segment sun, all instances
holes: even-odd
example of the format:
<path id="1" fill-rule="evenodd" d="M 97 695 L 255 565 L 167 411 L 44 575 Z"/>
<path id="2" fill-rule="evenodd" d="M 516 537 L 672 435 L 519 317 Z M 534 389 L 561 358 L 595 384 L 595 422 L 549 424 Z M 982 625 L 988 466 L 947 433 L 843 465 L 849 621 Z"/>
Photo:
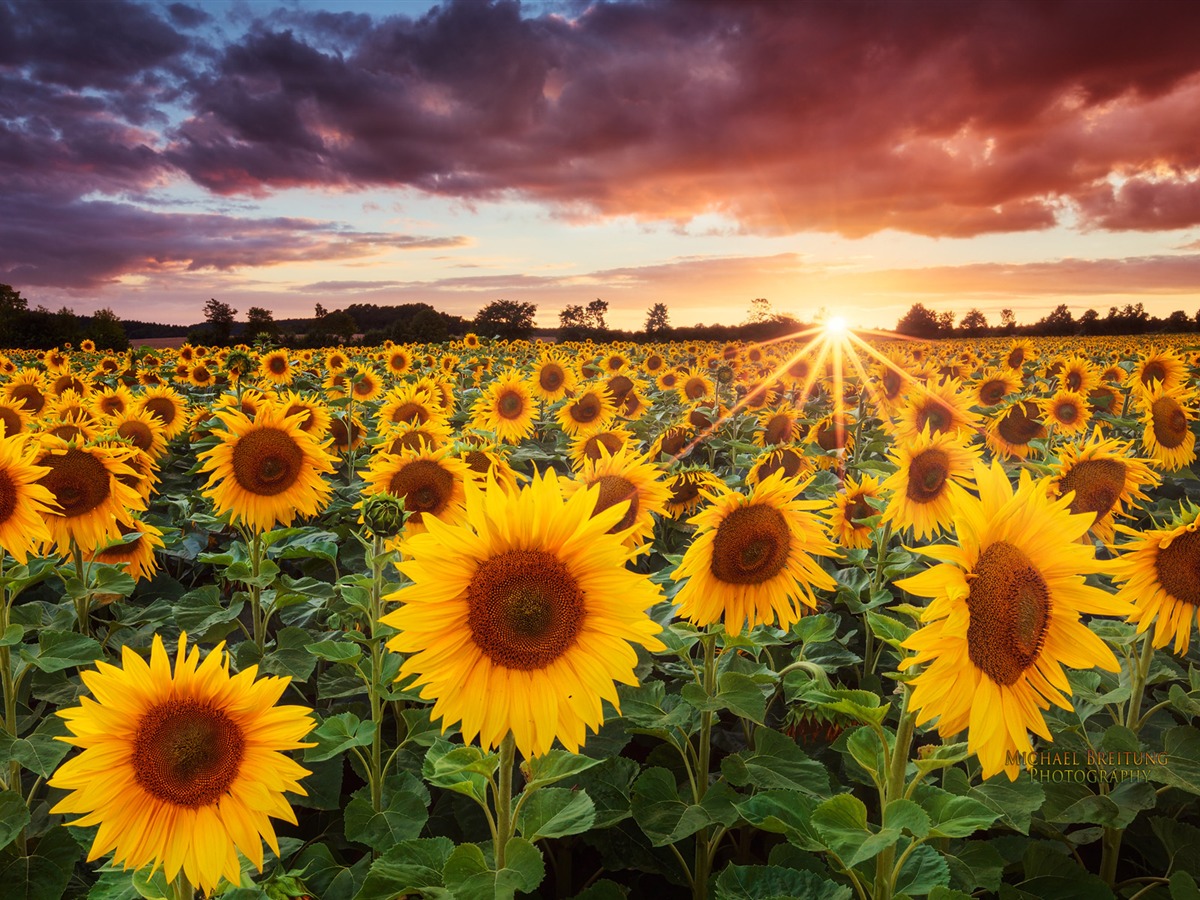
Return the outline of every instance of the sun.
<path id="1" fill-rule="evenodd" d="M 824 323 L 824 331 L 830 335 L 843 335 L 848 331 L 849 327 L 846 319 L 841 316 L 832 316 Z"/>

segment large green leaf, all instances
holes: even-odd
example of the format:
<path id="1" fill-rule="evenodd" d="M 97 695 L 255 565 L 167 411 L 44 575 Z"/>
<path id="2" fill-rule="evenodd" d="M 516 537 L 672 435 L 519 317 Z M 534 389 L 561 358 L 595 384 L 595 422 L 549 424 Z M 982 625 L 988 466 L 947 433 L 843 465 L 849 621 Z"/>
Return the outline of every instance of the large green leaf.
<path id="1" fill-rule="evenodd" d="M 754 749 L 732 754 L 721 761 L 722 772 L 730 783 L 739 787 L 750 785 L 756 788 L 794 790 L 816 797 L 826 797 L 829 793 L 829 773 L 825 767 L 812 759 L 788 736 L 768 728 L 760 727 L 754 731 Z"/>
<path id="2" fill-rule="evenodd" d="M 306 761 L 318 762 L 329 759 L 344 752 L 352 747 L 367 746 L 372 744 L 376 726 L 372 721 L 361 721 L 352 713 L 347 712 L 328 717 L 323 723 L 308 736 L 308 740 L 316 742 L 317 746 L 306 749 L 304 757 Z"/>
<path id="3" fill-rule="evenodd" d="M 443 871 L 454 849 L 454 842 L 444 836 L 430 839 L 406 840 L 390 848 L 372 863 L 361 889 L 354 900 L 391 900 L 411 894 L 420 894 L 424 888 L 441 887 L 443 883 Z"/>
<path id="4" fill-rule="evenodd" d="M 505 846 L 505 867 L 497 871 L 492 868 L 479 845 L 467 843 L 457 846 L 448 858 L 443 870 L 443 882 L 456 900 L 511 900 L 517 892 L 534 892 L 544 877 L 545 871 L 541 854 L 533 844 L 522 838 L 512 838 Z"/>
<path id="5" fill-rule="evenodd" d="M 356 792 L 346 807 L 344 815 L 345 836 L 349 840 L 366 845 L 377 851 L 385 850 L 400 842 L 417 838 L 428 818 L 427 808 L 429 801 L 428 791 L 410 772 L 387 778 L 382 795 L 382 809 L 373 810 L 368 787 Z"/>
<path id="6" fill-rule="evenodd" d="M 780 900 L 784 898 L 795 898 L 799 900 L 848 900 L 852 895 L 852 889 L 823 878 L 815 872 L 784 868 L 777 866 L 742 866 L 730 865 L 724 869 L 716 879 L 714 895 L 715 900 Z"/>
<path id="7" fill-rule="evenodd" d="M 546 838 L 555 838 L 584 832 L 593 827 L 596 817 L 595 805 L 587 793 L 583 791 L 551 787 L 539 789 L 523 800 L 516 824 L 520 835 L 531 842 Z"/>
<path id="8" fill-rule="evenodd" d="M 656 767 L 645 770 L 634 786 L 631 805 L 634 818 L 654 846 L 664 846 L 687 837 L 712 824 L 732 825 L 738 817 L 733 803 L 738 797 L 728 786 L 718 782 L 710 787 L 699 805 L 680 798 L 674 775 L 666 769 Z"/>

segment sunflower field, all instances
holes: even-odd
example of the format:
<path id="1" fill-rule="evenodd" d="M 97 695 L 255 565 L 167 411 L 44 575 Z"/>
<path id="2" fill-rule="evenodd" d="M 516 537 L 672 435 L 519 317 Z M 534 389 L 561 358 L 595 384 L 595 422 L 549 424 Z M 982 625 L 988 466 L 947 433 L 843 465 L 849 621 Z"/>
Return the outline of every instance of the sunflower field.
<path id="1" fill-rule="evenodd" d="M 0 353 L 0 897 L 46 900 L 513 898 L 670 898 L 852 900 L 1000 898 L 1200 898 L 1200 658 L 1193 635 L 1200 603 L 1200 491 L 1195 451 L 1200 349 L 1185 338 L 898 342 L 818 329 L 767 345 L 510 343 L 469 336 L 449 344 L 290 350 L 270 346 L 105 352 L 94 347 Z"/>

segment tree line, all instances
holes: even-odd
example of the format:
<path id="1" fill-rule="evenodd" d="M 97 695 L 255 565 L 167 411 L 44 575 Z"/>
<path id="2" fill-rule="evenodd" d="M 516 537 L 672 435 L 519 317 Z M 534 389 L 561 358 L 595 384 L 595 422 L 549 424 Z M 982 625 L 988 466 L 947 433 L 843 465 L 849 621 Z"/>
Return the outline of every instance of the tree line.
<path id="1" fill-rule="evenodd" d="M 1110 307 L 1103 317 L 1095 308 L 1089 308 L 1077 318 L 1066 304 L 1060 304 L 1036 322 L 1018 326 L 1013 309 L 1001 309 L 999 324 L 992 325 L 978 308 L 969 309 L 956 324 L 957 313 L 951 311 L 937 312 L 915 302 L 898 322 L 895 330 L 900 334 L 925 339 L 1019 335 L 1026 336 L 1061 336 L 1130 335 L 1153 333 L 1184 333 L 1200 331 L 1200 309 L 1193 315 L 1177 309 L 1165 317 L 1152 316 L 1140 302 Z"/>

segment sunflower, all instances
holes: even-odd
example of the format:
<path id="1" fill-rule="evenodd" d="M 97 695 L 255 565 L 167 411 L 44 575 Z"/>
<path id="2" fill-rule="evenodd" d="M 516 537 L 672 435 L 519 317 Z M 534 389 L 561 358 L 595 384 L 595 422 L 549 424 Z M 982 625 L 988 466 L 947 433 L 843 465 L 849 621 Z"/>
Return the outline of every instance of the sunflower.
<path id="1" fill-rule="evenodd" d="M 126 463 L 135 451 L 131 448 L 106 447 L 97 445 L 83 445 L 47 434 L 41 436 L 35 464 L 49 470 L 37 480 L 52 496 L 56 506 L 44 519 L 56 549 L 61 554 L 68 554 L 73 540 L 85 554 L 120 536 L 119 526 L 131 524 L 131 511 L 145 509 L 145 501 L 136 491 L 121 481 L 119 476 L 136 477 L 136 472 Z"/>
<path id="2" fill-rule="evenodd" d="M 1144 391 L 1150 392 L 1156 381 L 1160 388 L 1169 393 L 1182 384 L 1187 374 L 1185 363 L 1169 348 L 1161 351 L 1152 345 L 1133 368 L 1132 382 Z"/>
<path id="3" fill-rule="evenodd" d="M 1003 358 L 1003 363 L 1007 368 L 1019 371 L 1025 363 L 1036 355 L 1032 341 L 1028 339 L 1014 339 L 1009 349 Z"/>
<path id="4" fill-rule="evenodd" d="M 163 434 L 168 441 L 180 434 L 187 427 L 187 405 L 185 399 L 177 392 L 168 386 L 163 385 L 147 389 L 137 400 L 137 409 L 151 413 L 162 422 Z"/>
<path id="5" fill-rule="evenodd" d="M 965 494 L 963 485 L 970 482 L 972 467 L 980 455 L 978 449 L 968 446 L 955 434 L 945 433 L 932 435 L 925 431 L 916 440 L 902 443 L 895 447 L 890 458 L 899 468 L 881 484 L 881 490 L 892 492 L 881 521 L 900 529 L 912 529 L 916 539 L 921 540 L 935 535 L 949 527 L 956 504 Z"/>
<path id="6" fill-rule="evenodd" d="M 152 578 L 157 569 L 154 552 L 164 548 L 161 531 L 152 525 L 134 518 L 131 526 L 119 525 L 121 537 L 119 541 L 96 549 L 90 556 L 91 561 L 107 564 L 121 565 L 135 581 Z"/>
<path id="7" fill-rule="evenodd" d="M 365 367 L 359 367 L 350 379 L 350 395 L 356 402 L 369 402 L 378 398 L 383 392 L 383 383 L 381 377 L 372 369 Z"/>
<path id="8" fill-rule="evenodd" d="M 1108 383 L 1102 383 L 1091 389 L 1088 394 L 1088 403 L 1093 412 L 1105 412 L 1116 415 L 1121 408 L 1120 393 Z"/>
<path id="9" fill-rule="evenodd" d="M 1074 355 L 1065 360 L 1060 376 L 1062 388 L 1087 396 L 1090 392 L 1100 384 L 1101 379 L 1099 371 L 1086 357 Z"/>
<path id="10" fill-rule="evenodd" d="M 985 779 L 1003 770 L 1014 781 L 1018 771 L 1018 754 L 1032 752 L 1028 731 L 1052 741 L 1041 712 L 1052 704 L 1070 710 L 1070 688 L 1062 666 L 1120 671 L 1119 665 L 1108 645 L 1080 621 L 1080 614 L 1127 616 L 1133 609 L 1129 603 L 1085 583 L 1085 576 L 1103 570 L 1090 545 L 1076 542 L 1090 528 L 1092 516 L 1071 514 L 1066 498 L 1055 500 L 1023 470 L 1015 492 L 999 462 L 975 465 L 979 499 L 962 492 L 955 501 L 956 544 L 918 548 L 917 552 L 942 562 L 922 573 L 896 582 L 901 589 L 932 600 L 921 615 L 926 624 L 903 643 L 916 654 L 901 661 L 901 669 L 928 662 L 928 667 L 913 679 L 910 707 L 918 712 L 917 725 L 938 717 L 938 732 L 944 739 L 967 730 L 969 751 L 978 755 Z"/>
<path id="11" fill-rule="evenodd" d="M 489 478 L 493 479 L 501 490 L 512 493 L 518 489 L 518 475 L 504 455 L 509 448 L 496 444 L 486 443 L 459 445 L 458 457 L 468 467 L 467 478 L 482 487 L 486 486 Z"/>
<path id="12" fill-rule="evenodd" d="M 404 544 L 410 558 L 398 566 L 414 583 L 389 596 L 402 605 L 381 619 L 400 633 L 387 643 L 391 650 L 407 654 L 398 677 L 414 677 L 423 698 L 435 700 L 430 715 L 445 727 L 460 721 L 464 742 L 478 740 L 484 749 L 496 748 L 510 731 L 525 758 L 547 754 L 556 740 L 573 753 L 584 744 L 587 730 L 598 731 L 603 721 L 602 700 L 620 709 L 614 682 L 636 684 L 634 643 L 652 651 L 666 649 L 656 636 L 662 628 L 644 612 L 662 599 L 658 588 L 648 578 L 625 568 L 632 552 L 622 544 L 622 534 L 609 532 L 624 514 L 620 504 L 593 516 L 598 490 L 582 490 L 565 499 L 557 475 L 549 470 L 513 496 L 495 488 L 467 484 L 467 520 L 454 526 L 431 520 L 428 533 L 414 536 Z"/>
<path id="13" fill-rule="evenodd" d="M 188 370 L 187 381 L 195 387 L 203 388 L 213 386 L 216 382 L 216 373 L 204 362 L 198 362 Z"/>
<path id="14" fill-rule="evenodd" d="M 283 410 L 284 417 L 301 416 L 296 426 L 319 441 L 325 437 L 330 427 L 330 415 L 327 407 L 317 399 L 291 391 L 278 397 L 278 404 Z"/>
<path id="15" fill-rule="evenodd" d="M 6 550 L 19 563 L 24 564 L 29 554 L 35 553 L 40 544 L 53 540 L 46 522 L 58 505 L 52 493 L 41 481 L 51 470 L 47 467 L 35 464 L 32 459 L 38 445 L 24 436 L 14 434 L 0 438 L 0 561 Z"/>
<path id="16" fill-rule="evenodd" d="M 673 370 L 668 370 L 658 375 L 655 382 L 659 389 L 665 391 L 672 391 L 676 389 L 679 383 L 681 372 Z"/>
<path id="17" fill-rule="evenodd" d="M 535 364 L 531 379 L 531 389 L 535 397 L 541 400 L 551 402 L 559 400 L 576 387 L 576 376 L 572 366 L 555 354 L 546 351 Z"/>
<path id="18" fill-rule="evenodd" d="M 1191 463 L 1196 459 L 1195 446 L 1196 437 L 1191 425 L 1195 415 L 1194 404 L 1195 394 L 1180 387 L 1169 389 L 1158 383 L 1153 383 L 1142 395 L 1143 414 L 1142 419 L 1144 427 L 1141 445 L 1155 461 L 1158 467 L 1168 471 L 1175 471 Z"/>
<path id="19" fill-rule="evenodd" d="M 617 454 L 625 447 L 630 446 L 634 436 L 632 432 L 623 428 L 616 428 L 584 433 L 572 441 L 569 451 L 572 468 L 577 471 L 584 467 L 587 461 L 599 461 L 606 452 L 609 456 Z"/>
<path id="20" fill-rule="evenodd" d="M 558 421 L 563 432 L 571 438 L 590 431 L 606 428 L 616 413 L 609 395 L 606 390 L 593 386 L 579 393 L 560 408 L 557 415 Z"/>
<path id="21" fill-rule="evenodd" d="M 229 512 L 232 523 L 243 522 L 259 533 L 281 525 L 290 526 L 297 515 L 314 516 L 328 503 L 332 488 L 321 474 L 332 474 L 336 459 L 327 452 L 328 442 L 322 443 L 298 427 L 303 414 L 287 417 L 280 406 L 264 403 L 253 419 L 236 410 L 218 411 L 215 415 L 225 427 L 212 432 L 220 442 L 199 454 L 201 473 L 210 473 L 203 494 L 212 500 L 218 517 Z"/>
<path id="22" fill-rule="evenodd" d="M 442 447 L 454 441 L 454 432 L 450 425 L 444 423 L 440 420 L 431 420 L 424 424 L 403 423 L 382 428 L 379 434 L 379 440 L 373 452 L 399 453 L 406 449 L 418 449 L 423 446 L 433 449 Z"/>
<path id="23" fill-rule="evenodd" d="M 1007 458 L 1024 459 L 1033 451 L 1031 441 L 1045 438 L 1048 432 L 1040 417 L 1041 413 L 1037 403 L 1031 400 L 1018 400 L 989 418 L 986 436 L 986 442 L 993 452 Z"/>
<path id="24" fill-rule="evenodd" d="M 643 456 L 634 455 L 622 449 L 614 454 L 602 449 L 599 459 L 586 458 L 574 481 L 564 483 L 564 494 L 568 496 L 581 489 L 598 487 L 594 516 L 615 505 L 629 504 L 623 517 L 610 529 L 610 533 L 621 533 L 627 546 L 637 547 L 653 539 L 654 514 L 663 515 L 671 492 L 660 480 L 661 470 Z"/>
<path id="25" fill-rule="evenodd" d="M 363 446 L 366 440 L 366 431 L 362 419 L 356 414 L 348 416 L 344 413 L 331 419 L 328 435 L 332 443 L 332 449 L 338 454 L 344 455 L 352 449 L 357 449 Z"/>
<path id="26" fill-rule="evenodd" d="M 782 472 L 783 477 L 790 479 L 807 479 L 815 470 L 813 460 L 795 447 L 781 447 L 761 454 L 751 466 L 745 477 L 746 485 L 755 486 L 778 472 Z"/>
<path id="27" fill-rule="evenodd" d="M 684 468 L 667 479 L 666 484 L 669 494 L 664 511 L 674 519 L 681 519 L 690 514 L 704 502 L 706 498 L 723 492 L 726 488 L 724 484 L 718 477 L 705 467 Z"/>
<path id="28" fill-rule="evenodd" d="M 344 352 L 339 349 L 329 349 L 324 356 L 324 361 L 326 370 L 331 373 L 340 373 L 345 371 L 350 365 L 350 359 Z"/>
<path id="29" fill-rule="evenodd" d="M 108 434 L 126 440 L 148 455 L 152 461 L 156 462 L 166 453 L 166 442 L 161 424 L 157 418 L 147 412 L 130 409 L 127 413 L 113 416 L 106 424 Z"/>
<path id="30" fill-rule="evenodd" d="M 517 370 L 509 369 L 496 378 L 472 407 L 471 427 L 493 433 L 500 441 L 517 444 L 533 433 L 534 404 L 529 386 Z"/>
<path id="31" fill-rule="evenodd" d="M 467 464 L 451 454 L 451 447 L 447 446 L 435 450 L 423 446 L 417 449 L 406 449 L 397 454 L 376 452 L 370 459 L 367 469 L 360 472 L 366 483 L 362 490 L 363 497 L 386 493 L 403 499 L 409 515 L 404 532 L 409 536 L 425 530 L 431 518 L 455 524 L 462 516 L 465 508 L 464 483 L 470 479 Z"/>
<path id="32" fill-rule="evenodd" d="M 134 394 L 123 384 L 113 388 L 106 388 L 92 395 L 89 400 L 89 407 L 92 414 L 98 418 L 121 415 L 133 409 L 135 402 Z"/>
<path id="33" fill-rule="evenodd" d="M 790 444 L 800 440 L 803 435 L 803 423 L 795 408 L 790 406 L 781 406 L 765 410 L 759 414 L 757 421 L 761 430 L 755 430 L 754 443 L 761 447 Z"/>
<path id="34" fill-rule="evenodd" d="M 676 389 L 681 401 L 687 403 L 698 401 L 714 396 L 714 384 L 712 380 L 697 370 L 690 370 L 682 375 L 677 384 Z"/>
<path id="35" fill-rule="evenodd" d="M 989 368 L 984 371 L 974 389 L 975 406 L 984 407 L 993 407 L 1002 401 L 1004 397 L 1020 390 L 1022 385 L 1021 378 L 1012 370 L 1003 370 L 995 368 Z"/>
<path id="36" fill-rule="evenodd" d="M 1114 518 L 1130 515 L 1127 511 L 1136 501 L 1149 499 L 1141 488 L 1157 486 L 1161 479 L 1149 466 L 1149 461 L 1130 456 L 1131 443 L 1121 443 L 1114 439 L 1104 439 L 1099 428 L 1095 428 L 1088 442 L 1081 447 L 1071 443 L 1061 447 L 1060 461 L 1048 483 L 1053 498 L 1073 493 L 1069 508 L 1073 514 L 1094 513 L 1096 518 L 1089 531 L 1107 545 L 1114 540 Z"/>
<path id="37" fill-rule="evenodd" d="M 428 390 L 422 389 L 415 385 L 403 384 L 392 389 L 387 393 L 378 413 L 378 422 L 394 424 L 404 423 L 423 424 L 432 420 L 443 421 L 446 417 L 437 397 Z"/>
<path id="38" fill-rule="evenodd" d="M 646 374 L 652 377 L 656 377 L 665 367 L 667 363 L 662 353 L 655 351 L 650 351 L 646 355 L 641 364 L 642 371 Z"/>
<path id="39" fill-rule="evenodd" d="M 813 557 L 838 555 L 826 534 L 827 523 L 813 512 L 828 507 L 828 502 L 797 499 L 806 484 L 775 474 L 754 487 L 748 495 L 730 491 L 707 495 L 712 505 L 689 520 L 698 529 L 673 578 L 689 580 L 677 592 L 678 614 L 701 627 L 723 620 L 726 631 L 736 637 L 744 627 L 778 623 L 779 628 L 789 629 L 801 616 L 800 602 L 815 609 L 814 587 L 832 591 L 837 585 Z"/>
<path id="40" fill-rule="evenodd" d="M 287 351 L 282 349 L 276 349 L 262 356 L 260 360 L 260 369 L 264 377 L 273 384 L 283 386 L 290 385 L 294 377 L 294 372 Z"/>
<path id="41" fill-rule="evenodd" d="M 817 455 L 813 461 L 818 467 L 829 468 L 836 464 L 837 459 L 854 448 L 854 437 L 853 424 L 845 415 L 839 416 L 832 413 L 817 421 L 809 430 L 806 440 L 809 444 L 815 445 L 827 455 Z"/>
<path id="42" fill-rule="evenodd" d="M 1114 528 L 1135 539 L 1120 546 L 1120 556 L 1111 565 L 1111 572 L 1119 587 L 1116 599 L 1131 601 L 1136 608 L 1129 618 L 1136 623 L 1139 635 L 1154 625 L 1153 646 L 1160 649 L 1173 641 L 1173 652 L 1180 657 L 1188 653 L 1193 622 L 1200 611 L 1200 584 L 1195 573 L 1200 572 L 1200 536 L 1197 519 L 1199 511 L 1194 507 L 1184 510 L 1170 527 L 1140 532 L 1119 524 Z"/>
<path id="43" fill-rule="evenodd" d="M 25 433 L 30 426 L 32 418 L 21 404 L 0 402 L 0 438 L 13 436 Z"/>
<path id="44" fill-rule="evenodd" d="M 182 871 L 187 880 L 210 895 L 223 878 L 236 885 L 242 881 L 238 850 L 262 871 L 264 838 L 277 856 L 280 850 L 269 816 L 297 823 L 283 792 L 306 795 L 298 781 L 309 773 L 283 753 L 316 745 L 302 742 L 314 724 L 306 707 L 275 705 L 291 679 L 270 676 L 256 681 L 256 665 L 230 676 L 228 656 L 220 645 L 201 662 L 198 647 L 187 648 L 186 635 L 180 636 L 173 673 L 161 637 L 155 635 L 149 665 L 128 646 L 122 647 L 122 668 L 98 661 L 98 671 L 83 671 L 82 679 L 96 699 L 82 697 L 81 705 L 58 711 L 72 735 L 61 739 L 84 751 L 60 765 L 48 784 L 71 792 L 51 812 L 81 816 L 69 824 L 81 827 L 100 825 L 87 858 L 91 861 L 113 851 L 113 861 L 127 868 L 161 867 L 170 882 Z"/>
<path id="45" fill-rule="evenodd" d="M 41 373 L 33 369 L 22 369 L 10 378 L 3 386 L 3 397 L 8 404 L 21 408 L 27 413 L 35 416 L 40 414 L 47 401 L 46 388 Z"/>
<path id="46" fill-rule="evenodd" d="M 1086 432 L 1091 418 L 1091 410 L 1083 394 L 1063 389 L 1059 389 L 1054 395 L 1043 402 L 1042 406 L 1045 418 L 1061 433 L 1070 435 Z"/>
<path id="47" fill-rule="evenodd" d="M 476 334 L 469 332 L 463 337 L 463 346 L 469 349 L 478 349 L 481 343 L 479 338 Z"/>
<path id="48" fill-rule="evenodd" d="M 680 458 L 689 452 L 695 437 L 695 430 L 685 425 L 672 425 L 663 431 L 652 443 L 648 455 L 651 460 L 659 461 L 664 455 L 671 460 Z"/>
<path id="49" fill-rule="evenodd" d="M 876 515 L 877 511 L 867 500 L 880 497 L 881 485 L 877 479 L 866 474 L 859 481 L 848 475 L 844 482 L 844 491 L 834 496 L 834 506 L 830 513 L 830 530 L 839 545 L 849 549 L 862 549 L 872 545 L 872 528 L 858 521 Z"/>
<path id="50" fill-rule="evenodd" d="M 917 438 L 927 427 L 932 434 L 953 433 L 964 428 L 976 429 L 979 425 L 979 417 L 968 409 L 972 398 L 960 389 L 960 382 L 955 379 L 949 379 L 935 385 L 915 386 L 906 403 L 899 412 L 899 420 L 896 426 L 896 437 L 902 441 L 910 441 Z"/>

